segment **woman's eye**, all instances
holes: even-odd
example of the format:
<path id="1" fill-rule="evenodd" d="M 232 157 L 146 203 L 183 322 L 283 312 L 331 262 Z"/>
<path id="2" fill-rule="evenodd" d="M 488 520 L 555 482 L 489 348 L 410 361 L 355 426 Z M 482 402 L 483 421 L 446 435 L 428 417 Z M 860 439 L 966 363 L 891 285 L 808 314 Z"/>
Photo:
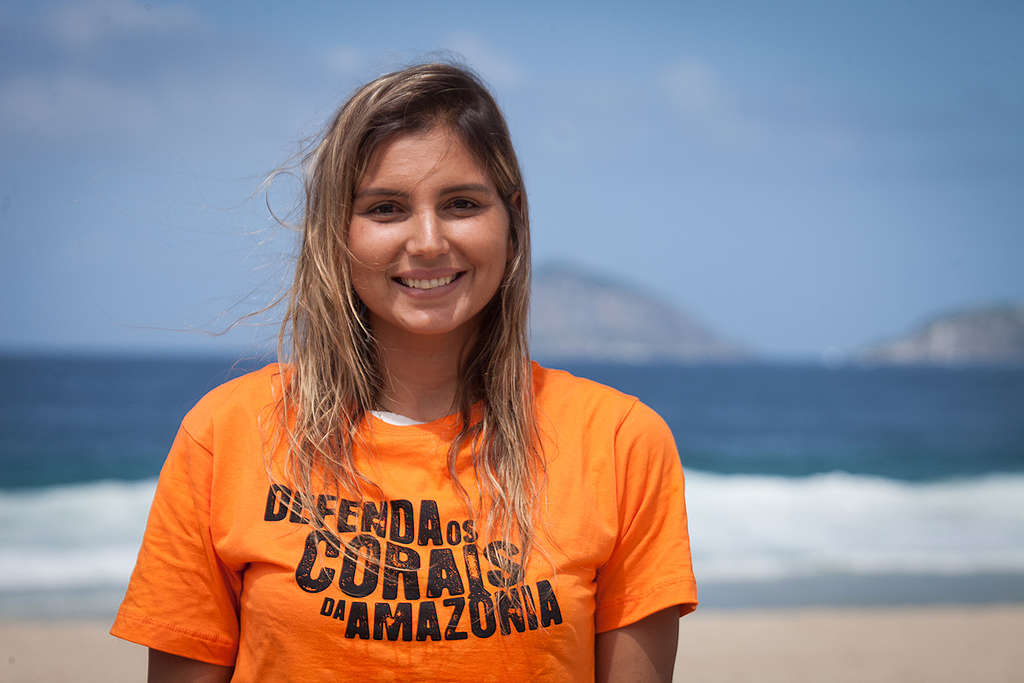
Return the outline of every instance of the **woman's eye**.
<path id="1" fill-rule="evenodd" d="M 369 209 L 368 214 L 372 216 L 381 217 L 392 217 L 398 213 L 398 208 L 396 205 L 389 203 L 382 203 L 384 204 L 379 204 Z"/>
<path id="2" fill-rule="evenodd" d="M 449 205 L 452 209 L 459 210 L 469 210 L 477 208 L 478 204 L 471 200 L 463 198 L 458 198 L 451 201 Z"/>

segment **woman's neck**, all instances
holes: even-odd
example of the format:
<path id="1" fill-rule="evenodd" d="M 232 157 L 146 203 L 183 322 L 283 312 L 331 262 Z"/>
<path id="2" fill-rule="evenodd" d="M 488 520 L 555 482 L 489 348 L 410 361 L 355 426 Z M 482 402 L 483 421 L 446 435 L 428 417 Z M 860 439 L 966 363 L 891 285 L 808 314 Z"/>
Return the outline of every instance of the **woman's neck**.
<path id="1" fill-rule="evenodd" d="M 459 371 L 463 352 L 467 339 L 453 339 L 451 335 L 423 336 L 403 336 L 399 338 L 382 338 L 378 335 L 378 342 L 384 374 L 385 387 L 379 401 L 381 409 L 421 421 L 428 422 L 450 414 L 456 409 L 455 402 L 459 384 Z"/>

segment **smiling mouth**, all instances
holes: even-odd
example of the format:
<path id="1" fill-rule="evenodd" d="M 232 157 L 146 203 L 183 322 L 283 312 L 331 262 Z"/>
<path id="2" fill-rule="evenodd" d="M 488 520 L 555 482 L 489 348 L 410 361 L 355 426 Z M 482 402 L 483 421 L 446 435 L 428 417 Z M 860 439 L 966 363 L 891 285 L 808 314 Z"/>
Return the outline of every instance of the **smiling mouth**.
<path id="1" fill-rule="evenodd" d="M 441 278 L 427 279 L 414 279 L 397 277 L 392 279 L 400 284 L 409 288 L 421 290 L 429 290 L 448 285 L 463 275 L 464 271 Z"/>

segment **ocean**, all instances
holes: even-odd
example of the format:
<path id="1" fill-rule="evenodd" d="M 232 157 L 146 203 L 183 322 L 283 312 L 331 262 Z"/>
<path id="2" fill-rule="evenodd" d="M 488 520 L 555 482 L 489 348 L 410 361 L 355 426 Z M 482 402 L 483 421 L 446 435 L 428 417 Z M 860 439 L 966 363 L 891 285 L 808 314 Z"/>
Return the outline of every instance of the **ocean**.
<path id="1" fill-rule="evenodd" d="M 861 367 L 802 364 L 625 365 L 564 363 L 556 365 L 638 396 L 658 411 L 673 429 L 687 477 L 687 498 L 694 566 L 704 608 L 962 603 L 1024 601 L 1024 368 Z M 7 388 L 0 412 L 0 617 L 113 616 L 132 568 L 160 466 L 182 416 L 207 390 L 264 362 L 214 358 L 148 358 L 24 355 L 0 357 L 0 379 Z"/>

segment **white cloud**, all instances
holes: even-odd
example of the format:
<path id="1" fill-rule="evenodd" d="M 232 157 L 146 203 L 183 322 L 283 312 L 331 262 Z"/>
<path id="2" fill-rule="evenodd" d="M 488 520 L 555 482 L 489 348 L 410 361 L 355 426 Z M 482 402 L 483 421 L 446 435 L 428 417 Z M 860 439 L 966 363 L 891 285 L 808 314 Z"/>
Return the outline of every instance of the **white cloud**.
<path id="1" fill-rule="evenodd" d="M 742 102 L 738 89 L 731 87 L 727 78 L 706 63 L 692 59 L 678 62 L 663 71 L 660 75 L 658 84 L 671 106 L 687 129 L 707 141 L 726 147 L 748 149 L 798 145 L 804 148 L 815 148 L 820 154 L 836 157 L 847 157 L 856 153 L 857 145 L 847 129 L 840 122 L 811 118 L 788 118 L 780 113 L 777 104 L 766 109 L 775 112 L 770 114 L 755 101 Z"/>
<path id="2" fill-rule="evenodd" d="M 663 84 L 674 105 L 683 113 L 694 116 L 708 118 L 722 115 L 729 109 L 728 98 L 718 76 L 707 65 L 691 61 L 677 63 L 666 70 L 663 76 Z"/>
<path id="3" fill-rule="evenodd" d="M 200 23 L 198 15 L 192 9 L 182 6 L 155 5 L 149 2 L 141 3 L 130 0 L 89 0 L 68 4 L 55 10 L 47 21 L 54 35 L 67 45 L 82 47 L 94 44 L 106 38 L 144 33 L 171 32 L 196 28 Z"/>
<path id="4" fill-rule="evenodd" d="M 365 65 L 365 59 L 363 54 L 354 47 L 341 45 L 342 46 L 336 46 L 327 51 L 325 58 L 325 62 L 328 67 L 336 73 L 348 75 L 349 74 L 358 73 Z"/>
<path id="5" fill-rule="evenodd" d="M 477 35 L 468 33 L 457 33 L 449 36 L 443 45 L 446 49 L 465 59 L 467 65 L 476 71 L 490 84 L 507 87 L 517 86 L 525 80 L 524 70 L 512 59 L 497 52 L 488 44 Z"/>
<path id="6" fill-rule="evenodd" d="M 709 65 L 693 60 L 677 62 L 661 74 L 660 85 L 674 108 L 683 118 L 688 125 L 695 126 L 714 137 L 720 142 L 736 142 L 743 136 L 746 126 L 738 114 L 733 99 L 721 77 Z"/>
<path id="7" fill-rule="evenodd" d="M 86 74 L 76 73 L 64 73 L 59 75 L 35 76 L 24 75 L 0 83 L 0 120 L 6 129 L 24 132 L 45 132 L 49 135 L 75 134 L 92 131 L 124 129 L 131 121 L 152 120 L 156 112 L 152 103 L 143 93 L 116 86 Z"/>

